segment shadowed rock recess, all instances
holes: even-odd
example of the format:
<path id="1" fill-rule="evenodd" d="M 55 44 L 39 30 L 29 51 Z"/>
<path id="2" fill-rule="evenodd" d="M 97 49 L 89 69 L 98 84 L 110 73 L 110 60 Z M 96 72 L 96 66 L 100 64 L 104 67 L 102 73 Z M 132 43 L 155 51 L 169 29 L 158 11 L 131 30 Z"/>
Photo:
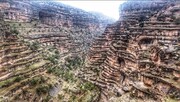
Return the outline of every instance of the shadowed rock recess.
<path id="1" fill-rule="evenodd" d="M 55 1 L 31 0 L 1 0 L 0 3 L 0 102 L 179 102 L 180 100 L 180 2 L 177 0 L 160 0 L 128 1 L 120 5 L 119 11 L 120 19 L 113 24 L 114 20 L 99 13 L 95 12 L 87 12 Z"/>

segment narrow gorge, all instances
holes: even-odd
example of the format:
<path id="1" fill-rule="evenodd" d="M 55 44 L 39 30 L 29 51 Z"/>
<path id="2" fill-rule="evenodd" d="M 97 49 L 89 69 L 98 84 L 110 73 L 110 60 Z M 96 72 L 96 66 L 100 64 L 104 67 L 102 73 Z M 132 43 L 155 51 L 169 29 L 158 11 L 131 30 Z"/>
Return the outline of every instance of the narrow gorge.
<path id="1" fill-rule="evenodd" d="M 179 102 L 180 100 L 180 1 L 176 0 L 168 0 L 126 1 L 119 6 L 119 19 L 116 21 L 112 18 L 96 12 L 89 12 L 55 1 L 16 0 L 0 0 L 0 24 L 1 28 L 0 37 L 0 102 Z"/>

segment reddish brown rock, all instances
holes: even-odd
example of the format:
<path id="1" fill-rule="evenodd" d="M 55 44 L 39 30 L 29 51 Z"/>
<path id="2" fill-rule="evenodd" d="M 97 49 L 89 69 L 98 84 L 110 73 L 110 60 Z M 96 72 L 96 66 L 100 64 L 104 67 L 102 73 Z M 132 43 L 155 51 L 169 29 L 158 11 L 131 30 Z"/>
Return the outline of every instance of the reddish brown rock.
<path id="1" fill-rule="evenodd" d="M 142 98 L 148 97 L 157 100 L 161 100 L 168 96 L 177 100 L 180 100 L 180 86 L 179 79 L 178 74 L 174 74 L 180 72 L 180 66 L 176 63 L 180 61 L 179 44 L 179 38 L 180 26 L 177 22 L 177 20 L 180 16 L 179 15 L 180 8 L 179 10 L 180 3 L 177 1 L 165 1 L 144 1 L 136 2 L 130 1 L 125 3 L 120 6 L 120 20 L 113 24 L 108 25 L 102 36 L 99 36 L 90 50 L 89 55 L 87 59 L 88 63 L 84 74 L 88 74 L 85 79 L 99 86 L 102 90 L 102 97 L 104 101 L 108 101 L 111 97 L 123 95 L 125 93 L 129 92 L 133 95 L 137 97 Z M 131 88 L 126 91 L 122 89 L 127 86 L 131 86 Z"/>

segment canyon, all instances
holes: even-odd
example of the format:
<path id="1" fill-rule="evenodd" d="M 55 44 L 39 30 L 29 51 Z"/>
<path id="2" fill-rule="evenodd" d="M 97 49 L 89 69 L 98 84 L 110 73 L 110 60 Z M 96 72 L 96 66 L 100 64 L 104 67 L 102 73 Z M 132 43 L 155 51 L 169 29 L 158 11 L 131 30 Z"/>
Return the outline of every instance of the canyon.
<path id="1" fill-rule="evenodd" d="M 180 2 L 177 0 L 167 0 L 135 1 L 127 1 L 119 6 L 119 20 L 117 21 L 96 12 L 88 12 L 54 1 L 42 1 L 20 0 L 2 0 L 0 3 L 0 24 L 1 28 L 0 41 L 0 101 L 5 102 L 78 102 L 166 102 L 180 102 Z"/>

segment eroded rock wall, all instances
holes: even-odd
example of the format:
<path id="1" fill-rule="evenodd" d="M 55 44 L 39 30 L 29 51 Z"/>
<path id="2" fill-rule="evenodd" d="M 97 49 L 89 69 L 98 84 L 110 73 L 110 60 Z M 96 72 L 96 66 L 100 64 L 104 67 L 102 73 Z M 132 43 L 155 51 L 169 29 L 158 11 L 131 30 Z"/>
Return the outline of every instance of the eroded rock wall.
<path id="1" fill-rule="evenodd" d="M 0 41 L 0 101 L 14 101 L 18 99 L 23 100 L 31 101 L 35 101 L 39 100 L 38 96 L 36 96 L 36 88 L 43 86 L 49 89 L 48 79 L 50 81 L 45 74 L 49 65 L 52 64 L 50 61 L 44 59 L 43 54 L 45 49 L 41 48 L 36 48 L 34 47 L 38 45 L 33 45 L 23 41 L 22 39 L 19 39 L 14 30 L 7 24 L 1 19 L 2 20 L 0 23 L 1 28 Z M 32 84 L 31 82 L 35 80 L 37 79 L 41 82 L 37 85 L 37 83 Z M 44 93 L 45 97 L 49 91 L 45 91 L 46 95 Z M 53 81 L 52 84 L 53 86 Z"/>
<path id="2" fill-rule="evenodd" d="M 1 12 L 2 12 L 4 16 L 4 20 L 8 22 L 13 26 L 11 27 L 17 28 L 23 37 L 28 40 L 34 40 L 38 41 L 44 45 L 56 46 L 62 53 L 66 53 L 70 52 L 75 53 L 75 54 L 80 52 L 85 53 L 89 48 L 95 36 L 99 35 L 104 31 L 106 24 L 101 21 L 105 21 L 109 18 L 107 18 L 103 20 L 98 19 L 96 16 L 88 12 L 66 5 L 62 4 L 58 2 L 50 1 L 27 1 L 29 0 L 22 1 L 18 0 L 14 1 L 6 0 L 4 0 L 0 2 L 3 6 L 1 8 Z M 113 19 L 108 21 L 113 22 Z"/>
<path id="3" fill-rule="evenodd" d="M 140 2 L 132 1 L 128 1 L 120 6 L 120 20 L 113 24 L 108 25 L 103 34 L 97 38 L 90 50 L 89 55 L 87 58 L 87 63 L 86 67 L 84 71 L 84 78 L 89 81 L 97 85 L 102 89 L 102 93 L 101 98 L 103 102 L 112 100 L 115 96 L 117 98 L 124 95 L 128 93 L 132 96 L 142 98 L 147 100 L 150 99 L 158 101 L 163 101 L 167 96 L 173 99 L 178 100 L 180 99 L 180 65 L 179 67 L 180 57 L 179 47 L 180 41 L 179 42 L 180 32 L 180 26 L 178 22 L 179 18 L 180 7 L 180 3 L 177 1 L 138 1 Z"/>
<path id="4" fill-rule="evenodd" d="M 89 48 L 94 37 L 102 33 L 104 29 L 103 27 L 99 27 L 99 21 L 97 17 L 89 13 L 82 10 L 67 6 L 59 3 L 25 0 L 0 0 L 0 25 L 1 29 L 0 36 L 0 101 L 68 101 L 78 101 L 84 100 L 88 101 L 97 100 L 99 96 L 98 88 L 91 83 L 82 81 L 81 79 L 77 78 L 76 74 L 82 66 L 84 59 L 80 56 L 84 56 Z"/>

